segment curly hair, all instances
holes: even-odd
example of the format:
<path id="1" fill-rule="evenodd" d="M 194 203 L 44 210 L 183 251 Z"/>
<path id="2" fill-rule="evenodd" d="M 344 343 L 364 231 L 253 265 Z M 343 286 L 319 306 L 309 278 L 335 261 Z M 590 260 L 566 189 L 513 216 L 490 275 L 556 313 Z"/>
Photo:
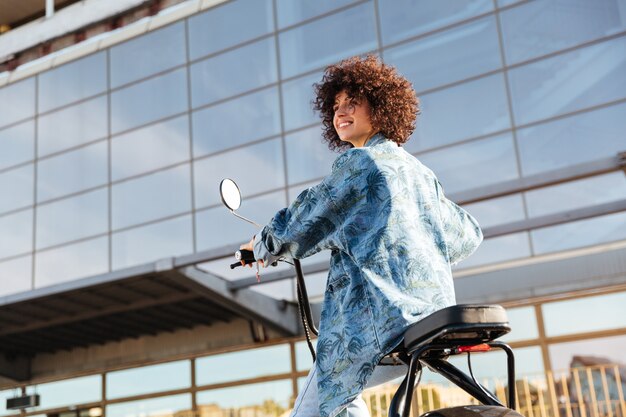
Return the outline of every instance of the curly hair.
<path id="1" fill-rule="evenodd" d="M 344 90 L 349 97 L 358 100 L 366 99 L 370 106 L 370 121 L 375 130 L 381 132 L 384 136 L 400 145 L 406 142 L 414 130 L 416 118 L 419 113 L 419 102 L 410 82 L 398 73 L 395 68 L 381 62 L 372 54 L 364 58 L 358 57 L 349 58 L 326 68 L 321 82 L 313 85 L 316 97 L 313 101 L 313 108 L 319 112 L 323 125 L 323 137 L 330 149 L 339 151 L 353 146 L 348 142 L 344 142 L 340 139 L 333 125 L 335 97 Z"/>

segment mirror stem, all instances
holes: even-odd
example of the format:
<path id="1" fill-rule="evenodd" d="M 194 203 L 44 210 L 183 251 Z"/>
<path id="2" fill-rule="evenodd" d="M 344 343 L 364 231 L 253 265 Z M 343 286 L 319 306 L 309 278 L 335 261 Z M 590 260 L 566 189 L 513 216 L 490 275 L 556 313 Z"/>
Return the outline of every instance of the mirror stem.
<path id="1" fill-rule="evenodd" d="M 250 223 L 259 228 L 263 227 L 257 223 L 242 216 L 238 214 L 233 210 L 230 210 L 232 214 L 241 219 L 245 221 Z"/>

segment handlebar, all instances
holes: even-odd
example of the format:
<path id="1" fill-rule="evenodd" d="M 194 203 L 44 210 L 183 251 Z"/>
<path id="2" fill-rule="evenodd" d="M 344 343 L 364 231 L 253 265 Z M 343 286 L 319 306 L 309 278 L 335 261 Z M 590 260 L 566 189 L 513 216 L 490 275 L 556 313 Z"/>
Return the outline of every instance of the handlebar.
<path id="1" fill-rule="evenodd" d="M 242 265 L 241 261 L 243 261 L 245 265 L 254 263 L 255 261 L 253 252 L 248 250 L 239 250 L 235 252 L 235 258 L 238 262 L 234 263 L 230 265 L 230 268 L 233 269 Z"/>

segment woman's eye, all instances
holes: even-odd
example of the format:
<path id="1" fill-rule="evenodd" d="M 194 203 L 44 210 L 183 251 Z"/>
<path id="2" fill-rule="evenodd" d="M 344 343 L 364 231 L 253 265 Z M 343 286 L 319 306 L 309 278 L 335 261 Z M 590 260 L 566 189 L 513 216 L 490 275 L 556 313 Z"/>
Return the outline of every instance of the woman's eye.
<path id="1" fill-rule="evenodd" d="M 333 107 L 333 112 L 337 112 L 337 111 L 339 107 L 336 105 L 334 106 Z"/>

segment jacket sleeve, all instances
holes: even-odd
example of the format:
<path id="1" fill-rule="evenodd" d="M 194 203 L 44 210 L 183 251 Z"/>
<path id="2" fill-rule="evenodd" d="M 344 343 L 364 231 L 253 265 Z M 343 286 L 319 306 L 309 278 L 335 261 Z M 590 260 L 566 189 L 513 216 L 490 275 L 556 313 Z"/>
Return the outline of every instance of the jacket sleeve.
<path id="1" fill-rule="evenodd" d="M 454 265 L 466 258 L 475 251 L 483 239 L 483 235 L 479 225 L 475 218 L 462 208 L 450 200 L 445 197 L 441 184 L 435 179 L 435 186 L 440 210 L 443 229 L 443 236 L 448 252 L 449 262 Z"/>

